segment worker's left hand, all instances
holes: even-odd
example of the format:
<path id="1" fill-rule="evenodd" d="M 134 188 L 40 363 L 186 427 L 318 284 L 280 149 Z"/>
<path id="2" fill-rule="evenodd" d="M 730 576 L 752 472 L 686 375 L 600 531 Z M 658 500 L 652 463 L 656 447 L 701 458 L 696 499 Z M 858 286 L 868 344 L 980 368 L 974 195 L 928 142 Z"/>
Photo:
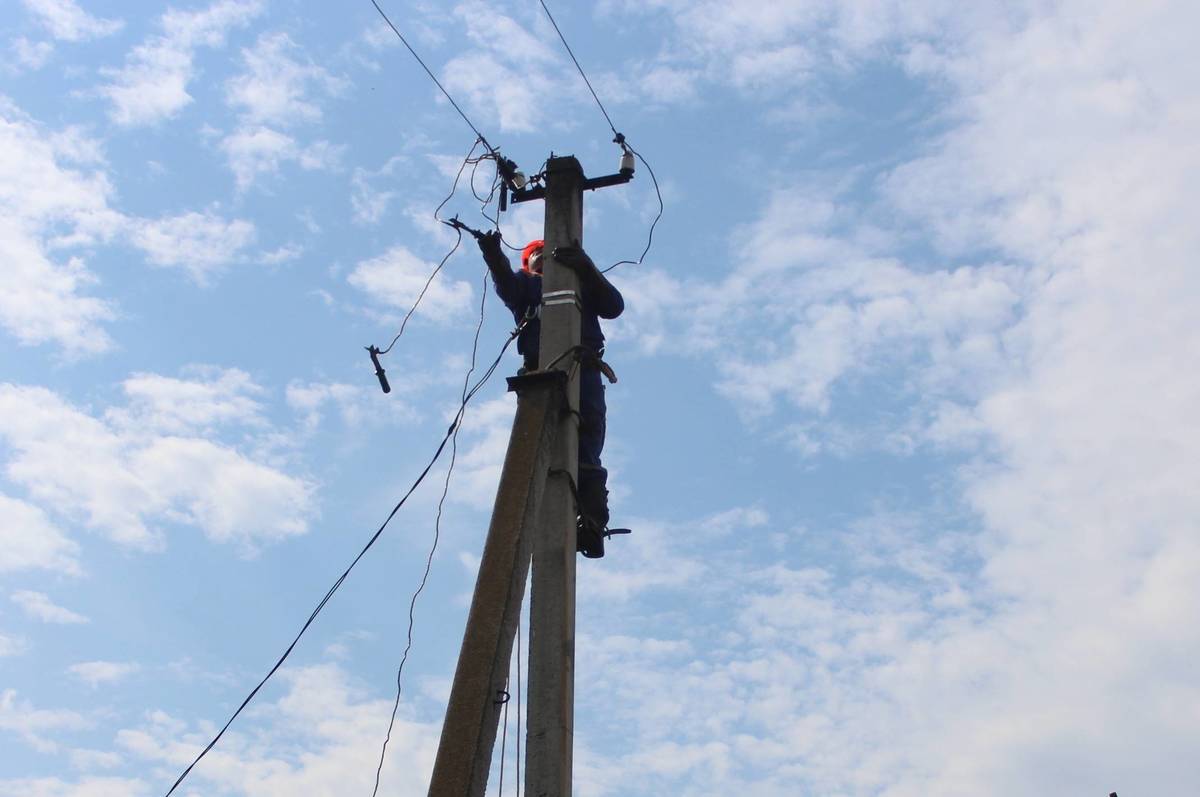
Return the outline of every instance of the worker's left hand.
<path id="1" fill-rule="evenodd" d="M 556 248 L 553 253 L 554 260 L 576 271 L 588 271 L 595 270 L 594 262 L 580 246 L 562 246 Z"/>

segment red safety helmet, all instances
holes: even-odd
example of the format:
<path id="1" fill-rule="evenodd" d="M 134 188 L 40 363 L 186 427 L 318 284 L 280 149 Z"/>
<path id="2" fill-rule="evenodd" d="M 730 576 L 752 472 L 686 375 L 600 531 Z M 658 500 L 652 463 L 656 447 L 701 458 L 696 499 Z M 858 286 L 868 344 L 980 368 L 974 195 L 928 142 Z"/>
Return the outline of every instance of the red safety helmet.
<path id="1" fill-rule="evenodd" d="M 521 263 L 523 271 L 532 272 L 530 261 L 534 255 L 541 255 L 544 245 L 544 241 L 539 239 L 530 242 L 523 248 Z M 541 273 L 540 269 L 532 273 Z"/>

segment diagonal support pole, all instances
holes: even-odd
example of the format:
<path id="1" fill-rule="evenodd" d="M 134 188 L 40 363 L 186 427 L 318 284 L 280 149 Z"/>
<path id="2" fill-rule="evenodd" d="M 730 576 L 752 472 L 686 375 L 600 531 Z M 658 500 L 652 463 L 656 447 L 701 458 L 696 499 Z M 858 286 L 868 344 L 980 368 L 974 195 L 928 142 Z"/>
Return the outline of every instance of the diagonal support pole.
<path id="1" fill-rule="evenodd" d="M 484 797 L 513 644 L 532 553 L 532 534 L 539 517 L 557 433 L 566 375 L 561 372 L 538 373 L 508 380 L 518 394 L 518 404 L 459 657 L 429 789 L 429 797 Z"/>

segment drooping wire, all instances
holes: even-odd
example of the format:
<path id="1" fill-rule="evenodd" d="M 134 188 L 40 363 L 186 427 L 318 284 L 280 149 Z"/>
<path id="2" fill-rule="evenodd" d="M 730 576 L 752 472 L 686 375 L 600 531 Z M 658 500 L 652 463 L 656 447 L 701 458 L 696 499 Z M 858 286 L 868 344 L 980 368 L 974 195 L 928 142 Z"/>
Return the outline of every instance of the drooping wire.
<path id="1" fill-rule="evenodd" d="M 508 712 L 510 700 L 505 700 L 503 709 L 501 751 L 499 773 L 499 778 L 498 797 L 503 797 L 504 789 L 504 779 L 506 755 L 507 743 L 508 719 Z M 510 677 L 506 677 L 504 689 L 506 695 L 508 693 Z"/>
<path id="2" fill-rule="evenodd" d="M 645 165 L 651 177 L 655 189 L 659 207 L 658 212 L 650 227 L 646 247 L 636 261 L 628 260 L 621 260 L 600 271 L 605 273 L 623 264 L 641 265 L 652 246 L 654 231 L 663 214 L 664 205 L 660 188 L 653 170 L 643 156 L 628 143 L 626 137 L 617 130 L 611 118 L 558 25 L 544 0 L 539 0 L 540 4 L 559 37 L 612 131 L 614 135 L 614 141 L 630 152 Z"/>
<path id="3" fill-rule="evenodd" d="M 250 692 L 214 737 L 179 776 L 163 797 L 170 797 L 195 767 L 217 743 L 235 720 L 268 681 L 282 666 L 306 632 L 329 601 L 345 581 L 358 563 L 375 544 L 396 514 L 423 481 L 438 460 L 461 422 L 468 403 L 496 371 L 509 347 L 519 334 L 523 326 L 523 321 L 508 337 L 496 358 L 471 389 L 466 393 L 455 417 L 431 458 L 417 478 L 393 508 L 380 526 L 329 589 L 310 614 L 294 638 L 268 672 Z"/>
<path id="4" fill-rule="evenodd" d="M 398 332 L 386 348 L 378 352 L 379 356 L 387 355 L 403 334 L 409 320 L 415 312 L 436 276 L 461 244 L 462 232 L 456 229 L 457 237 L 455 244 L 432 271 L 414 302 L 405 315 Z M 477 138 L 458 169 L 449 193 L 435 209 L 433 214 L 435 221 L 441 221 L 440 212 L 445 205 L 453 198 L 462 175 L 468 165 L 477 164 L 488 156 L 474 157 L 475 150 L 482 141 L 481 137 Z"/>
<path id="5" fill-rule="evenodd" d="M 522 660 L 521 629 L 521 618 L 519 613 L 516 634 L 517 660 L 517 682 L 516 686 L 517 704 L 517 722 L 516 757 L 516 789 L 518 794 L 522 794 L 521 769 L 521 712 L 523 704 L 521 694 L 521 664 Z"/>
<path id="6" fill-rule="evenodd" d="M 655 190 L 659 207 L 656 217 L 650 226 L 647 243 L 642 253 L 636 261 L 628 260 L 621 260 L 603 269 L 601 273 L 606 273 L 620 265 L 624 264 L 641 265 L 649 251 L 652 245 L 654 232 L 658 222 L 662 217 L 664 209 L 664 204 L 660 188 L 653 170 L 650 165 L 640 153 L 627 143 L 625 144 L 629 149 L 647 169 L 650 174 Z"/>
<path id="7" fill-rule="evenodd" d="M 474 157 L 475 150 L 481 142 L 481 139 L 477 138 L 459 168 L 448 194 L 435 208 L 433 216 L 436 221 L 441 221 L 440 212 L 445 205 L 453 198 L 457 190 L 457 186 L 467 165 L 475 165 L 489 156 Z"/>
<path id="8" fill-rule="evenodd" d="M 387 16 L 376 0 L 370 0 L 380 15 L 445 96 L 462 118 L 475 133 L 478 138 L 493 156 L 499 157 L 497 150 L 490 145 L 486 139 L 466 115 L 433 73 Z"/>
<path id="9" fill-rule="evenodd" d="M 393 347 L 403 334 L 407 324 L 420 303 L 432 282 L 445 264 L 456 251 L 461 243 L 462 237 L 462 230 L 456 230 L 457 237 L 455 243 L 431 273 L 414 302 L 406 314 L 396 335 L 386 348 L 377 353 L 381 356 L 386 355 Z"/>
<path id="10" fill-rule="evenodd" d="M 451 454 L 436 512 L 433 541 L 428 554 L 421 580 L 411 599 L 408 614 L 407 642 L 396 675 L 396 695 L 385 739 L 382 744 L 372 797 L 377 797 L 388 744 L 392 733 L 402 694 L 402 674 L 413 644 L 415 606 L 427 583 L 440 539 L 441 532 L 440 525 L 457 456 L 457 438 L 462 423 L 456 423 L 451 439 Z M 476 368 L 479 340 L 485 318 L 487 295 L 487 276 L 485 272 L 481 287 L 481 296 L 479 316 L 473 339 L 470 364 L 463 381 L 459 422 L 464 417 L 470 379 Z"/>

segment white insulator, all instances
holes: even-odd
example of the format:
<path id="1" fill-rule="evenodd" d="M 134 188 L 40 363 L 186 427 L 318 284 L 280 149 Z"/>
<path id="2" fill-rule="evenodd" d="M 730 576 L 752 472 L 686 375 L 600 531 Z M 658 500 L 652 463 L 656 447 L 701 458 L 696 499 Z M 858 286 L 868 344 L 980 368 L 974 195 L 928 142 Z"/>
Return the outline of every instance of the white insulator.
<path id="1" fill-rule="evenodd" d="M 633 153 L 626 149 L 621 157 L 619 170 L 622 175 L 632 175 L 635 170 L 635 159 Z"/>

